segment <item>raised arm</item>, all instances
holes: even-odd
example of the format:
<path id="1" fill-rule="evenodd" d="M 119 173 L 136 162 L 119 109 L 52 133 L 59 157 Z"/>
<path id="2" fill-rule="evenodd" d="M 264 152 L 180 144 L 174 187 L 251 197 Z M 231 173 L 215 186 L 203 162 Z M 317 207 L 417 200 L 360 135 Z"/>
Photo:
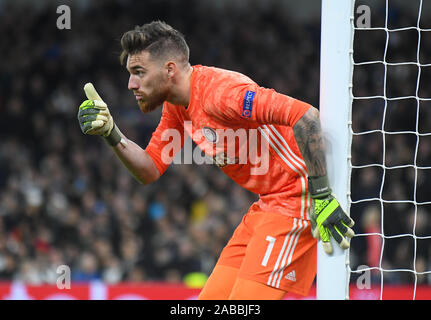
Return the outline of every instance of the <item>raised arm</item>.
<path id="1" fill-rule="evenodd" d="M 143 184 L 148 184 L 153 182 L 160 177 L 160 173 L 149 154 L 137 144 L 125 137 L 116 126 L 110 113 L 107 105 L 98 94 L 92 84 L 89 83 L 85 85 L 84 90 L 88 99 L 83 102 L 79 108 L 78 115 L 78 119 L 81 129 L 84 134 L 103 136 L 108 144 L 110 145 L 117 156 L 137 181 Z"/>

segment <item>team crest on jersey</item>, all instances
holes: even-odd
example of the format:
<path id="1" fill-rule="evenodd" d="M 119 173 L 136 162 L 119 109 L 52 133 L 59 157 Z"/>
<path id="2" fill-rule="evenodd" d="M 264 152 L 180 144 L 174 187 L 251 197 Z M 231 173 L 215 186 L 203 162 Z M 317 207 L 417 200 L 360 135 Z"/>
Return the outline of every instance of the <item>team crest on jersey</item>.
<path id="1" fill-rule="evenodd" d="M 203 127 L 202 129 L 202 133 L 204 137 L 205 137 L 208 142 L 213 143 L 217 143 L 218 141 L 218 137 L 217 132 L 213 129 L 209 127 Z"/>

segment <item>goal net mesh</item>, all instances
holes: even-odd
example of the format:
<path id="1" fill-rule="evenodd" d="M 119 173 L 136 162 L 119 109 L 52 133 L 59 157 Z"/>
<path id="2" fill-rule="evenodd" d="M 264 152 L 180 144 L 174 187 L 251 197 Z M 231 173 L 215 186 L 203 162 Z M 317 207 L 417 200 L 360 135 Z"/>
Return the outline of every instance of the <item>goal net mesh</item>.
<path id="1" fill-rule="evenodd" d="M 351 24 L 354 30 L 352 59 L 353 65 L 353 85 L 351 91 L 352 105 L 350 126 L 352 141 L 350 164 L 351 171 L 349 204 L 350 214 L 355 221 L 356 236 L 352 239 L 349 257 L 350 287 L 360 284 L 366 299 L 367 289 L 372 289 L 377 299 L 385 299 L 385 289 L 392 285 L 402 285 L 408 288 L 408 294 L 398 298 L 407 299 L 417 299 L 422 286 L 429 285 L 431 278 L 431 47 L 431 0 L 393 1 L 383 0 L 355 1 L 355 14 Z M 358 25 L 359 17 L 364 11 L 356 12 L 360 5 L 368 6 L 370 15 L 370 26 Z M 369 284 L 363 276 L 367 274 L 370 279 Z"/>

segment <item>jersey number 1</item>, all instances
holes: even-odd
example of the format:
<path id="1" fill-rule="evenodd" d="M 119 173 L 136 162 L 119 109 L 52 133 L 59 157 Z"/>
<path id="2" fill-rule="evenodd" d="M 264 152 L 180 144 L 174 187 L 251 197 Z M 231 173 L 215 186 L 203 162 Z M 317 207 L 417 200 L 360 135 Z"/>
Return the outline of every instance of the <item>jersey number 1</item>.
<path id="1" fill-rule="evenodd" d="M 261 263 L 261 265 L 266 267 L 270 256 L 274 246 L 276 238 L 275 238 L 271 236 L 267 236 L 265 240 L 269 242 L 267 248 L 265 255 Z"/>

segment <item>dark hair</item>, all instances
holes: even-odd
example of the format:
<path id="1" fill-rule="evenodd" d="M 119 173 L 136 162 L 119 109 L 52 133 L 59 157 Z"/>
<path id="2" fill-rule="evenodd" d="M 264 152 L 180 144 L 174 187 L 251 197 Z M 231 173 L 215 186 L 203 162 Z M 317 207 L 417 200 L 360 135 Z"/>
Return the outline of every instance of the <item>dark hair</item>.
<path id="1" fill-rule="evenodd" d="M 189 59 L 189 48 L 182 34 L 164 22 L 160 21 L 153 21 L 153 22 L 145 24 L 141 26 L 137 26 L 133 29 L 124 33 L 121 39 L 122 52 L 120 56 L 120 62 L 123 64 L 128 55 L 137 53 L 146 50 L 151 54 L 152 58 L 158 59 L 162 58 L 166 59 L 175 56 L 176 59 L 182 61 L 180 62 L 188 63 Z"/>

